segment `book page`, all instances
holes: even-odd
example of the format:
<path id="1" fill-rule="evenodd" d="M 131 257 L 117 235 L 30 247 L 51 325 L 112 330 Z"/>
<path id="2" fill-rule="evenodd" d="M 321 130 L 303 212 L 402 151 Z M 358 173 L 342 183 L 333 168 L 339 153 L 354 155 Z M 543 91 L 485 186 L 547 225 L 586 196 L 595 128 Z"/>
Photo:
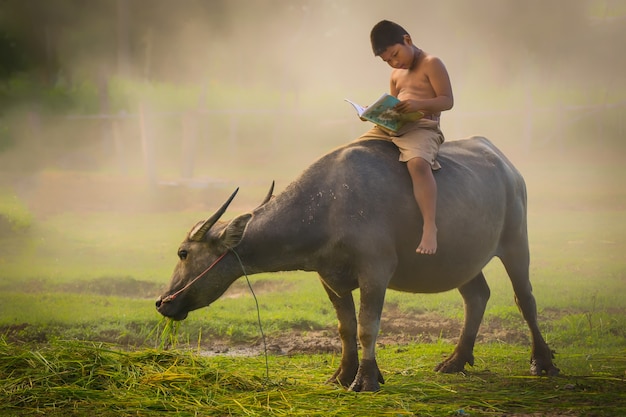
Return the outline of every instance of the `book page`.
<path id="1" fill-rule="evenodd" d="M 358 104 L 348 99 L 345 99 L 343 100 L 349 103 L 354 107 L 357 112 L 357 113 L 360 117 L 366 110 L 366 108 L 361 106 Z"/>

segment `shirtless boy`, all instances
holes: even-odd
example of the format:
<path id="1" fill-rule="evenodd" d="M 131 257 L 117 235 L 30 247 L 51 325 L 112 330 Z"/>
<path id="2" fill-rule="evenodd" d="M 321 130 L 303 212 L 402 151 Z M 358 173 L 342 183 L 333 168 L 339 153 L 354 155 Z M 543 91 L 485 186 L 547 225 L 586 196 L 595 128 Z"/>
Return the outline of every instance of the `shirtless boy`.
<path id="1" fill-rule="evenodd" d="M 425 117 L 402 127 L 398 132 L 393 133 L 376 126 L 358 139 L 380 139 L 391 140 L 400 149 L 400 161 L 406 162 L 412 181 L 414 195 L 424 220 L 421 242 L 416 249 L 417 253 L 431 255 L 437 251 L 437 229 L 435 220 L 437 192 L 433 171 L 440 168 L 436 158 L 440 146 L 445 139 L 438 125 L 441 112 L 453 108 L 453 95 L 450 81 L 446 68 L 440 59 L 427 53 L 414 45 L 410 36 L 402 27 L 395 23 L 384 20 L 374 26 L 371 32 L 371 42 L 374 54 L 392 67 L 390 82 L 390 93 L 401 101 L 395 108 L 399 111 L 405 113 L 420 111 L 424 113 Z"/>

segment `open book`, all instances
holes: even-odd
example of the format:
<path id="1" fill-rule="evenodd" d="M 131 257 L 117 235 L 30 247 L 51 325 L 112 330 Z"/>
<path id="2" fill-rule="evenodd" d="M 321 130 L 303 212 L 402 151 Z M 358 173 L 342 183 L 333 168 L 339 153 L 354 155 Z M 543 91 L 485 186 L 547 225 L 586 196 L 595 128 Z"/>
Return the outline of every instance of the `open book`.
<path id="1" fill-rule="evenodd" d="M 424 116 L 423 112 L 401 113 L 394 110 L 394 106 L 400 102 L 397 98 L 386 93 L 384 93 L 379 99 L 369 106 L 365 107 L 359 105 L 347 99 L 344 99 L 353 106 L 357 112 L 359 117 L 374 123 L 384 128 L 393 132 L 397 132 L 406 123 L 418 120 Z"/>

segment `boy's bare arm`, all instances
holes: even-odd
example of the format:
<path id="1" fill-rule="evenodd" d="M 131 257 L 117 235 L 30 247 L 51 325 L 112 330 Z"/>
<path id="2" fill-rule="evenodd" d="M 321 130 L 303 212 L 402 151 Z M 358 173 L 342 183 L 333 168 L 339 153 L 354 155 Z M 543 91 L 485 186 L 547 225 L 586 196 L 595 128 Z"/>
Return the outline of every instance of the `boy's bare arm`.
<path id="1" fill-rule="evenodd" d="M 439 113 L 443 111 L 451 109 L 453 106 L 453 96 L 451 84 L 448 73 L 443 63 L 439 58 L 434 57 L 427 61 L 426 72 L 432 86 L 435 96 L 434 98 L 422 101 L 422 109 L 434 113 Z"/>
<path id="2" fill-rule="evenodd" d="M 397 111 L 405 112 L 424 111 L 430 114 L 438 114 L 442 111 L 448 110 L 454 106 L 452 89 L 448 73 L 442 61 L 438 58 L 430 56 L 423 64 L 424 75 L 428 81 L 432 90 L 433 97 L 422 98 L 418 97 L 402 100 L 396 107 Z M 397 87 L 392 79 L 391 86 L 392 95 L 398 95 Z"/>

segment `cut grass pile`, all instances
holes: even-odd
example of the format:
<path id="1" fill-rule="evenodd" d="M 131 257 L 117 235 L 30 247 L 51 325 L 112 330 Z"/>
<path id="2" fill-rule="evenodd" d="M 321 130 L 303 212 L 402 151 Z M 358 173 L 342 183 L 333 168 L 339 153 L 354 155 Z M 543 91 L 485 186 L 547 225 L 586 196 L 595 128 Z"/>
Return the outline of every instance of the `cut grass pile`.
<path id="1" fill-rule="evenodd" d="M 527 349 L 496 343 L 477 347 L 477 365 L 462 374 L 447 375 L 434 373 L 431 368 L 453 347 L 447 344 L 412 345 L 379 350 L 379 363 L 387 382 L 379 393 L 354 394 L 322 382 L 335 371 L 339 359 L 336 355 L 269 356 L 270 380 L 266 380 L 263 359 L 259 357 L 206 357 L 191 351 L 142 349 L 137 351 L 125 351 L 110 345 L 89 342 L 61 341 L 37 347 L 10 344 L 0 339 L 0 415 L 57 415 L 148 416 L 169 413 L 184 416 L 208 415 L 215 416 L 353 416 L 357 415 L 424 416 L 471 415 L 477 416 L 528 415 L 534 413 L 550 416 L 613 416 L 626 414 L 626 359 L 620 351 L 597 353 L 562 353 L 558 363 L 566 376 L 550 378 L 528 377 Z"/>

